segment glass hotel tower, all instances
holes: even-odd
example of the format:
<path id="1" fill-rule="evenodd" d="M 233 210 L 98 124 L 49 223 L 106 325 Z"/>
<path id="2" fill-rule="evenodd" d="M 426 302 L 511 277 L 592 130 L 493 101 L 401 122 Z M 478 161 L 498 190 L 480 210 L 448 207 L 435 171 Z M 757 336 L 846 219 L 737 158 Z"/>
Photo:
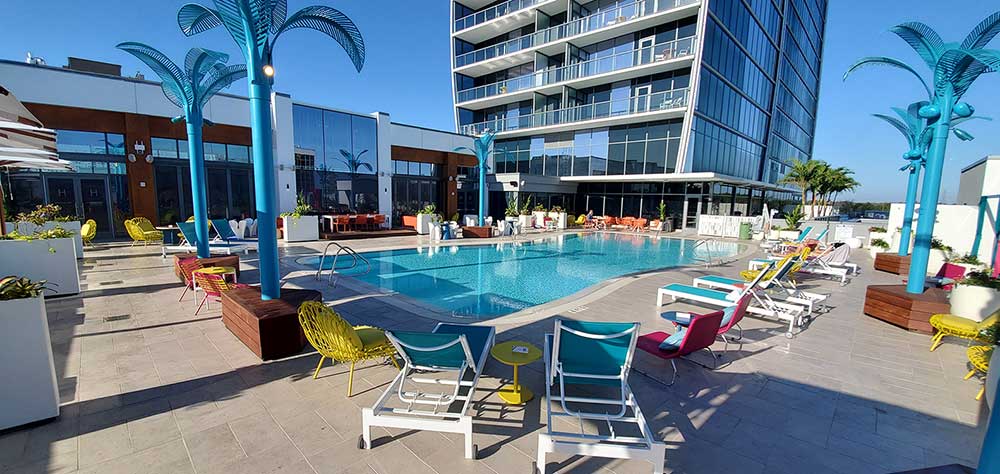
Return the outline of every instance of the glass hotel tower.
<path id="1" fill-rule="evenodd" d="M 531 199 L 548 207 L 559 205 L 578 215 L 592 209 L 596 214 L 654 217 L 662 200 L 675 227 L 693 225 L 698 214 L 756 215 L 765 204 L 780 208 L 795 198 L 790 189 L 778 183 L 792 159 L 809 159 L 812 153 L 827 0 L 528 0 L 452 0 L 453 81 L 457 131 L 475 136 L 487 130 L 498 132 L 490 165 L 490 215 L 502 215 L 508 199 Z"/>

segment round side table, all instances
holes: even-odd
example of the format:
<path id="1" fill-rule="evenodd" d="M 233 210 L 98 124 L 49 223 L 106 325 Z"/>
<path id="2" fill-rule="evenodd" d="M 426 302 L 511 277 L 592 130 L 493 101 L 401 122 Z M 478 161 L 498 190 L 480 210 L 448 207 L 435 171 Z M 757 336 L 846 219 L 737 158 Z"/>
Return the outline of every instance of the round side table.
<path id="1" fill-rule="evenodd" d="M 519 366 L 533 362 L 541 358 L 542 354 L 540 349 L 530 343 L 522 341 L 508 341 L 495 345 L 491 349 L 491 355 L 500 362 L 513 367 L 513 383 L 502 386 L 497 395 L 508 404 L 520 405 L 532 399 L 534 395 L 531 390 L 519 384 L 518 373 Z"/>

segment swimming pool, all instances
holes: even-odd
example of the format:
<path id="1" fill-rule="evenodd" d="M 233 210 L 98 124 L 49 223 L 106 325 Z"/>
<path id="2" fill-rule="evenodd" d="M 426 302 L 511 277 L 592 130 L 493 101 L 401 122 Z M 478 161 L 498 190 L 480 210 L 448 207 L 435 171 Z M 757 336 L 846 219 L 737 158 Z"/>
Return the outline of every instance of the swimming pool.
<path id="1" fill-rule="evenodd" d="M 352 276 L 372 285 L 403 294 L 460 316 L 491 318 L 512 313 L 564 297 L 606 280 L 632 273 L 698 263 L 707 257 L 705 247 L 696 247 L 696 241 L 611 233 L 565 234 L 535 240 L 468 246 L 441 246 L 362 253 L 372 264 L 371 272 L 362 275 L 363 267 L 340 270 L 350 265 L 351 259 L 342 257 L 337 265 L 341 275 Z M 741 249 L 738 243 L 718 243 L 712 249 L 714 258 L 734 256 Z M 301 264 L 317 268 L 320 257 L 306 257 L 298 260 Z M 332 263 L 330 258 L 324 265 L 328 270 Z"/>

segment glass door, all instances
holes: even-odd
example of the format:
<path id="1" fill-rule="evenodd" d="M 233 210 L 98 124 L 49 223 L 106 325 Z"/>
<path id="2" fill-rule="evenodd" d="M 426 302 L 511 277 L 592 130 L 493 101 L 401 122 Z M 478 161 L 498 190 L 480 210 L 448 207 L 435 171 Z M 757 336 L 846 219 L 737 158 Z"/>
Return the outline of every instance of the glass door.
<path id="1" fill-rule="evenodd" d="M 62 210 L 63 214 L 70 214 L 82 217 L 83 220 L 92 219 L 97 223 L 97 232 L 99 236 L 111 237 L 115 235 L 112 226 L 111 211 L 108 181 L 106 177 L 58 176 L 46 177 L 46 192 L 47 202 L 59 205 Z"/>
<path id="2" fill-rule="evenodd" d="M 637 59 L 636 64 L 646 64 L 651 63 L 654 59 L 654 49 L 655 37 L 651 36 L 640 39 L 638 43 Z"/>
<path id="3" fill-rule="evenodd" d="M 636 86 L 635 92 L 634 113 L 641 113 L 649 111 L 651 92 L 651 85 Z"/>
<path id="4" fill-rule="evenodd" d="M 76 186 L 76 178 L 72 177 L 49 177 L 47 180 L 47 203 L 54 204 L 60 206 L 62 213 L 70 215 L 82 215 L 83 211 L 82 207 L 78 205 Z"/>

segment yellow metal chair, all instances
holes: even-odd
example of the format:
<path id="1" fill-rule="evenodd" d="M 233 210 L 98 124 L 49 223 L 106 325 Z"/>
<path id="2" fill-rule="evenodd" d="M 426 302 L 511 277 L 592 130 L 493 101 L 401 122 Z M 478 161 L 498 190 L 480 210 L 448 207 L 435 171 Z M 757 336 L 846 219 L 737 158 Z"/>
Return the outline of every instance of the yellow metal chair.
<path id="1" fill-rule="evenodd" d="M 81 227 L 80 233 L 83 245 L 92 245 L 92 239 L 96 236 L 97 226 L 96 222 L 92 219 L 87 219 Z"/>
<path id="2" fill-rule="evenodd" d="M 383 329 L 367 326 L 353 326 L 330 308 L 320 302 L 308 301 L 301 305 L 298 311 L 299 321 L 309 342 L 316 348 L 321 357 L 314 373 L 314 379 L 318 377 L 319 372 L 325 359 L 329 358 L 333 360 L 351 363 L 347 393 L 348 398 L 352 393 L 353 375 L 356 362 L 387 357 L 398 370 L 399 366 L 395 359 L 396 350 L 386 337 Z"/>
<path id="3" fill-rule="evenodd" d="M 775 264 L 769 272 L 765 276 L 765 280 L 771 279 L 778 270 L 783 267 L 787 260 L 797 255 L 801 256 L 799 260 L 789 271 L 785 278 L 792 279 L 794 274 L 807 262 L 808 255 L 811 251 L 810 247 L 805 247 L 799 252 L 791 253 L 785 256 Z M 740 276 L 746 281 L 753 281 L 761 270 L 756 268 L 755 270 L 745 270 L 740 272 Z"/>
<path id="4" fill-rule="evenodd" d="M 945 336 L 950 336 L 979 342 L 988 343 L 981 335 L 982 331 L 997 323 L 1000 311 L 980 322 L 949 314 L 938 314 L 932 315 L 928 322 L 938 331 L 932 338 L 932 344 L 929 351 L 934 351 L 937 347 L 941 345 L 942 341 Z"/>
<path id="5" fill-rule="evenodd" d="M 162 232 L 155 229 L 149 220 L 143 217 L 138 217 L 125 221 L 126 229 L 133 240 L 133 245 L 141 241 L 144 246 L 150 242 L 160 242 L 164 239 Z"/>
<path id="6" fill-rule="evenodd" d="M 972 367 L 971 371 L 963 378 L 967 380 L 979 372 L 985 375 L 989 368 L 990 359 L 994 348 L 991 346 L 972 346 L 967 351 L 967 356 Z M 983 385 L 977 395 L 975 399 L 980 401 L 985 391 L 985 385 Z"/>

